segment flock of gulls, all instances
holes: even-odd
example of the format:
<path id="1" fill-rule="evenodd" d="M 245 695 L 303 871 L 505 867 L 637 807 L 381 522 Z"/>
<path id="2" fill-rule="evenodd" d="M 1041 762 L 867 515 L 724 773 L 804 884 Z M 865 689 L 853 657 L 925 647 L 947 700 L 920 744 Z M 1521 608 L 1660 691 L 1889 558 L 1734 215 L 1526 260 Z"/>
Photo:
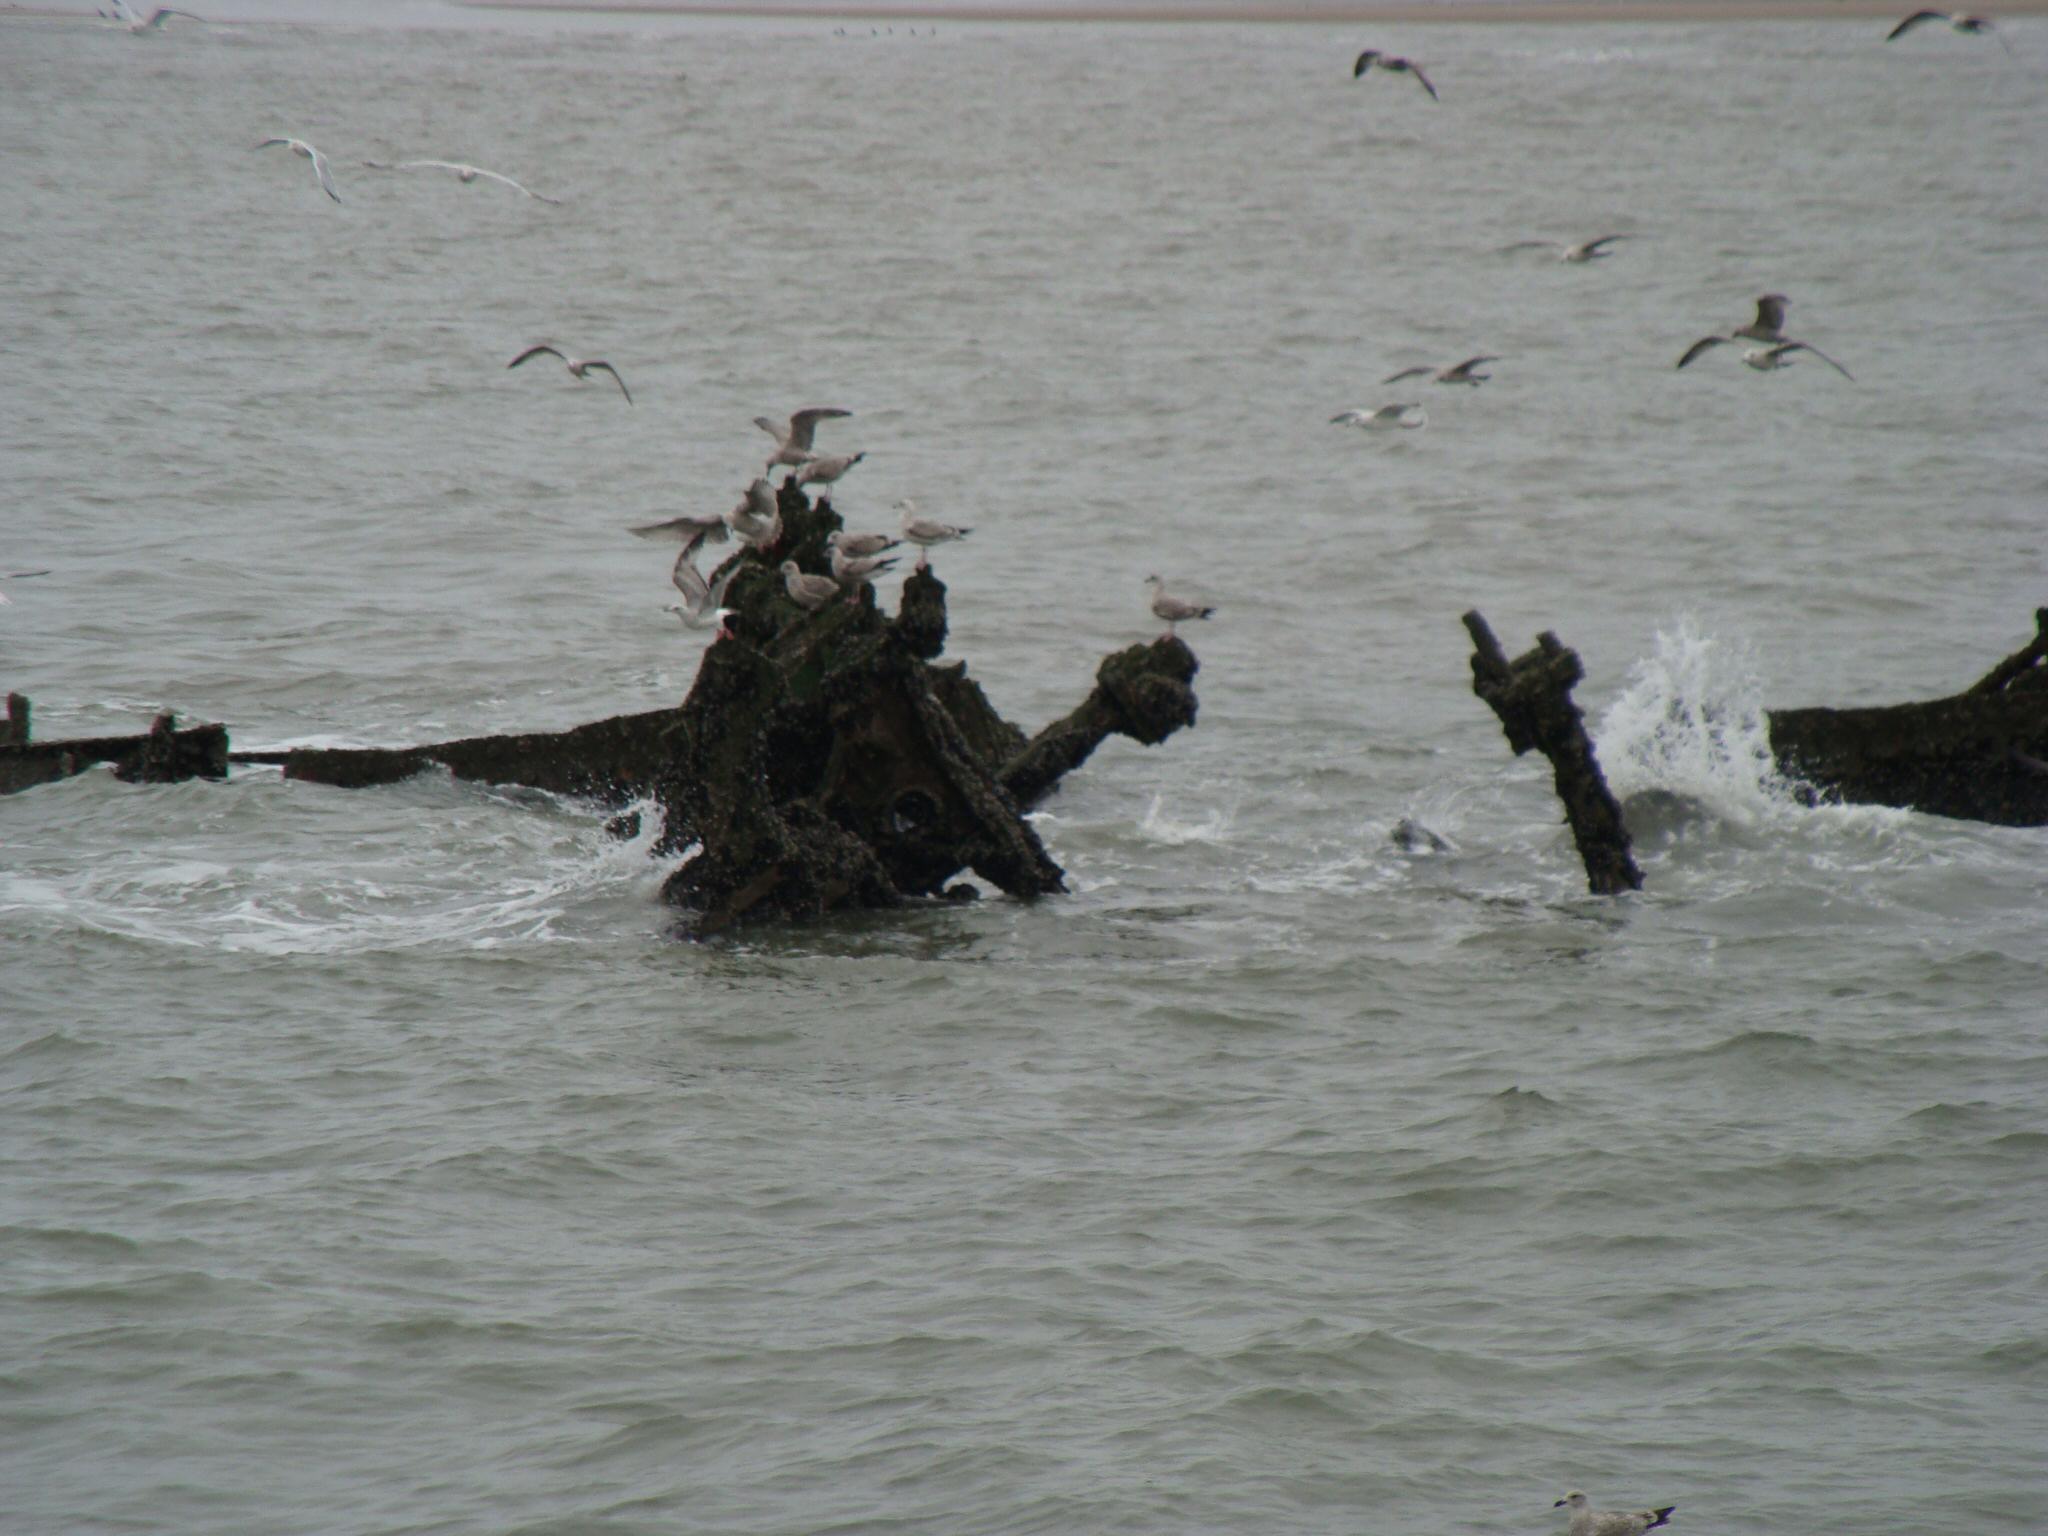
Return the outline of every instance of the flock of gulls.
<path id="1" fill-rule="evenodd" d="M 728 585 L 743 567 L 733 563 L 713 582 L 696 565 L 698 550 L 735 538 L 748 549 L 766 553 L 781 541 L 783 530 L 776 491 L 767 475 L 786 465 L 796 485 L 833 485 L 865 459 L 866 452 L 828 456 L 815 450 L 815 435 L 820 422 L 850 417 L 852 412 L 839 407 L 810 407 L 795 412 L 784 424 L 763 416 L 754 423 L 776 441 L 774 450 L 733 509 L 722 516 L 685 515 L 628 528 L 640 538 L 681 543 L 670 578 L 684 601 L 666 606 L 690 630 L 713 628 L 723 637 L 732 610 L 722 605 Z M 833 601 L 859 602 L 862 590 L 901 559 L 888 553 L 907 543 L 919 548 L 918 569 L 926 569 L 932 548 L 966 537 L 973 530 L 921 516 L 912 500 L 900 501 L 898 533 L 834 531 L 826 546 L 830 574 L 804 571 L 793 559 L 784 559 L 777 568 L 788 596 L 806 611 L 817 612 Z"/>

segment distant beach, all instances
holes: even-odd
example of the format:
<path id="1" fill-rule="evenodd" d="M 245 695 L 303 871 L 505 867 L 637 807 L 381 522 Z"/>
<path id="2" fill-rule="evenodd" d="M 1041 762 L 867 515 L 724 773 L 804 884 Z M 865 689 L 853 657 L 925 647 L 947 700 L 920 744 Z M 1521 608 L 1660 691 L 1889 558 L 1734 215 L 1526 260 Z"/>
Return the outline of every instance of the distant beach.
<path id="1" fill-rule="evenodd" d="M 1436 0 L 1411 0 L 1407 3 L 1249 4 L 1242 0 L 1079 1 L 1071 4 L 1002 0 L 966 4 L 889 0 L 848 3 L 802 0 L 779 4 L 726 0 L 455 0 L 459 4 L 480 9 L 719 17 L 936 21 L 1075 22 L 1469 23 L 1702 22 L 1897 18 L 1914 7 L 1882 0 Z M 1998 8 L 2001 16 L 2048 14 L 2048 0 L 2009 0 Z"/>

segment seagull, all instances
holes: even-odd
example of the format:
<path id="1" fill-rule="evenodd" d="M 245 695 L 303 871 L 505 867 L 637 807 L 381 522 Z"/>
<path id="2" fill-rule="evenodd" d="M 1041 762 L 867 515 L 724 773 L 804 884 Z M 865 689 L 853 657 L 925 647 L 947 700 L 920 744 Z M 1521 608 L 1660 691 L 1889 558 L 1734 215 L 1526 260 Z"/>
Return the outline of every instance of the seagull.
<path id="1" fill-rule="evenodd" d="M 1676 363 L 1676 368 L 1683 369 L 1706 351 L 1730 341 L 1753 340 L 1765 343 L 1766 347 L 1745 352 L 1743 360 L 1761 371 L 1768 371 L 1788 365 L 1783 361 L 1784 352 L 1796 350 L 1812 351 L 1846 377 L 1854 378 L 1841 365 L 1808 344 L 1795 341 L 1784 334 L 1784 322 L 1789 300 L 1781 294 L 1767 294 L 1756 299 L 1756 316 L 1751 322 L 1726 334 L 1703 337 L 1691 345 Z"/>
<path id="2" fill-rule="evenodd" d="M 1434 101 L 1440 99 L 1437 91 L 1421 68 L 1406 58 L 1385 55 L 1378 49 L 1366 49 L 1358 55 L 1354 65 L 1354 79 L 1360 78 L 1376 64 L 1384 70 L 1396 73 L 1412 73 L 1422 87 Z"/>
<path id="3" fill-rule="evenodd" d="M 1394 403 L 1372 410 L 1361 408 L 1346 411 L 1330 418 L 1330 424 L 1349 425 L 1372 431 L 1384 431 L 1398 429 L 1419 429 L 1427 426 L 1427 415 L 1419 403 Z"/>
<path id="4" fill-rule="evenodd" d="M 392 163 L 366 160 L 361 163 L 368 168 L 383 170 L 404 170 L 420 168 L 444 169 L 455 173 L 459 181 L 466 185 L 481 177 L 504 183 L 532 199 L 559 206 L 562 200 L 537 193 L 510 177 L 469 164 L 429 159 Z"/>
<path id="5" fill-rule="evenodd" d="M 193 20 L 205 24 L 207 20 L 191 13 L 168 7 L 155 8 L 147 18 L 143 18 L 122 0 L 113 0 L 114 14 L 110 19 L 125 26 L 132 34 L 161 29 L 166 20 L 174 16 Z"/>
<path id="6" fill-rule="evenodd" d="M 900 529 L 903 539 L 920 547 L 917 569 L 923 570 L 928 567 L 927 551 L 936 545 L 965 537 L 972 532 L 971 527 L 961 527 L 918 516 L 914 501 L 906 499 L 898 504 L 902 514 Z"/>
<path id="7" fill-rule="evenodd" d="M 793 560 L 785 560 L 779 568 L 789 596 L 802 607 L 815 613 L 839 594 L 839 584 L 830 577 L 803 572 Z"/>
<path id="8" fill-rule="evenodd" d="M 1642 1536 L 1645 1532 L 1666 1525 L 1676 1506 L 1630 1512 L 1592 1509 L 1585 1493 L 1573 1490 L 1552 1507 L 1570 1509 L 1569 1536 Z"/>
<path id="9" fill-rule="evenodd" d="M 653 540 L 677 539 L 694 548 L 701 539 L 707 538 L 710 543 L 724 543 L 727 537 L 727 521 L 724 517 L 682 515 L 650 524 L 629 526 L 628 531 L 641 538 Z"/>
<path id="10" fill-rule="evenodd" d="M 1991 20 L 1984 16 L 1962 13 L 1948 13 L 1929 9 L 1917 11 L 1904 19 L 1887 35 L 1886 42 L 1894 40 L 1920 24 L 1931 21 L 1945 22 L 1956 32 L 1970 35 L 1995 34 Z M 1999 41 L 2011 52 L 2009 44 L 2000 36 Z"/>
<path id="11" fill-rule="evenodd" d="M 839 408 L 806 408 L 793 414 L 785 427 L 778 426 L 771 418 L 754 418 L 754 424 L 776 439 L 777 451 L 767 462 L 766 471 L 770 472 L 779 465 L 801 466 L 817 456 L 812 452 L 815 430 L 820 421 L 851 416 L 852 412 Z"/>
<path id="12" fill-rule="evenodd" d="M 1150 609 L 1154 616 L 1167 621 L 1167 636 L 1175 636 L 1177 622 L 1210 618 L 1216 610 L 1212 607 L 1191 603 L 1173 596 L 1165 591 L 1163 578 L 1154 573 L 1145 579 L 1151 590 Z"/>
<path id="13" fill-rule="evenodd" d="M 32 570 L 5 572 L 0 572 L 0 581 L 9 580 L 25 579 L 47 575 L 51 573 L 49 569 Z M 0 606 L 11 602 L 4 592 L 0 590 Z"/>
<path id="14" fill-rule="evenodd" d="M 1564 263 L 1583 264 L 1608 257 L 1615 253 L 1605 248 L 1616 242 L 1634 237 L 1626 234 L 1611 234 L 1576 244 L 1554 247 L 1551 242 L 1536 240 L 1517 241 L 1500 249 L 1504 253 L 1527 249 L 1557 249 L 1559 261 Z"/>
<path id="15" fill-rule="evenodd" d="M 832 485 L 866 457 L 864 450 L 853 455 L 816 458 L 812 458 L 796 471 L 796 480 L 799 485 L 811 484 Z"/>
<path id="16" fill-rule="evenodd" d="M 828 543 L 852 557 L 874 556 L 900 546 L 901 540 L 878 532 L 849 533 L 835 532 L 828 537 Z"/>
<path id="17" fill-rule="evenodd" d="M 524 350 L 506 365 L 508 369 L 515 368 L 531 358 L 542 353 L 554 356 L 563 361 L 569 373 L 580 382 L 585 380 L 589 370 L 601 370 L 611 375 L 630 406 L 633 400 L 623 380 L 610 363 L 601 359 L 582 359 L 570 357 L 551 345 L 539 344 Z"/>
<path id="18" fill-rule="evenodd" d="M 771 483 L 764 477 L 755 477 L 740 501 L 724 519 L 742 542 L 751 548 L 767 548 L 781 539 L 782 526 L 777 499 Z"/>
<path id="19" fill-rule="evenodd" d="M 1380 382 L 1388 384 L 1411 377 L 1430 376 L 1439 384 L 1463 384 L 1475 387 L 1493 376 L 1473 371 L 1481 364 L 1499 360 L 1493 356 L 1477 356 L 1436 371 L 1427 366 L 1415 366 L 1400 371 Z"/>
<path id="20" fill-rule="evenodd" d="M 848 601 L 857 601 L 861 587 L 870 585 L 876 575 L 896 564 L 896 557 L 851 557 L 840 544 L 839 536 L 836 532 L 825 541 L 833 578 L 848 590 Z"/>
<path id="21" fill-rule="evenodd" d="M 698 546 L 705 541 L 707 530 L 680 551 L 670 577 L 684 599 L 682 605 L 667 605 L 667 611 L 675 612 L 686 626 L 693 629 L 703 628 L 715 622 L 722 630 L 725 617 L 735 611 L 722 607 L 726 592 L 735 576 L 744 568 L 744 562 L 736 561 L 712 584 L 696 568 L 693 557 Z"/>
<path id="22" fill-rule="evenodd" d="M 326 156 L 308 142 L 295 138 L 272 138 L 261 142 L 254 148 L 259 149 L 277 146 L 286 146 L 294 153 L 304 156 L 311 161 L 322 189 L 337 203 L 341 201 L 332 181 Z"/>

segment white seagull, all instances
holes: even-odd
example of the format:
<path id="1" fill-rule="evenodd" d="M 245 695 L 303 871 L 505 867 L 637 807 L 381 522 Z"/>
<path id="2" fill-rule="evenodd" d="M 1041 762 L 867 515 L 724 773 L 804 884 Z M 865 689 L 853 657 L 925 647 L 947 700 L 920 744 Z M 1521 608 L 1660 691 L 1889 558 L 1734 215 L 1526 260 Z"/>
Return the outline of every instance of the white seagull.
<path id="1" fill-rule="evenodd" d="M 508 370 L 519 366 L 533 357 L 542 354 L 552 355 L 564 362 L 568 372 L 580 382 L 585 381 L 590 370 L 600 370 L 611 375 L 630 406 L 633 400 L 622 378 L 608 361 L 600 359 L 582 359 L 570 357 L 552 345 L 540 344 L 528 348 L 506 364 Z"/>
<path id="2" fill-rule="evenodd" d="M 769 417 L 754 418 L 754 424 L 777 440 L 776 454 L 768 460 L 765 472 L 770 472 L 779 465 L 801 466 L 817 456 L 812 451 L 816 427 L 820 421 L 851 416 L 852 412 L 838 408 L 806 408 L 793 414 L 785 426 L 779 426 Z"/>
<path id="3" fill-rule="evenodd" d="M 535 200 L 552 205 L 560 205 L 561 200 L 535 192 L 509 176 L 469 164 L 430 159 L 391 163 L 367 160 L 361 163 L 368 168 L 381 170 L 440 169 L 454 172 L 459 181 L 466 185 L 481 177 L 500 182 Z"/>
<path id="4" fill-rule="evenodd" d="M 1385 55 L 1378 49 L 1366 49 L 1357 56 L 1354 65 L 1354 79 L 1362 77 L 1376 64 L 1387 72 L 1412 74 L 1433 100 L 1440 99 L 1437 91 L 1420 66 L 1405 58 Z"/>
<path id="5" fill-rule="evenodd" d="M 861 587 L 872 585 L 873 577 L 898 563 L 895 557 L 857 557 L 849 555 L 840 542 L 840 536 L 836 531 L 825 541 L 833 578 L 848 591 L 848 601 L 857 601 Z"/>
<path id="6" fill-rule="evenodd" d="M 793 560 L 785 560 L 779 568 L 789 596 L 806 610 L 816 612 L 840 593 L 839 584 L 830 577 L 803 572 Z"/>
<path id="7" fill-rule="evenodd" d="M 254 147 L 259 150 L 270 147 L 286 146 L 294 153 L 310 159 L 322 189 L 337 203 L 341 201 L 332 181 L 326 156 L 308 142 L 295 138 L 270 138 Z"/>
<path id="8" fill-rule="evenodd" d="M 1784 332 L 1785 317 L 1789 302 L 1782 294 L 1767 294 L 1757 298 L 1755 319 L 1727 334 L 1703 337 L 1691 345 L 1676 363 L 1676 368 L 1683 369 L 1708 350 L 1731 341 L 1753 340 L 1767 344 L 1764 348 L 1745 351 L 1742 360 L 1760 371 L 1771 371 L 1786 366 L 1785 354 L 1794 351 L 1810 351 L 1848 378 L 1854 379 L 1842 365 L 1810 345 L 1787 337 Z"/>
<path id="9" fill-rule="evenodd" d="M 1610 234 L 1590 240 L 1558 247 L 1547 241 L 1535 240 L 1518 241 L 1501 248 L 1503 253 L 1527 249 L 1553 249 L 1557 251 L 1557 259 L 1562 263 L 1585 264 L 1611 256 L 1613 252 L 1606 248 L 1618 241 L 1634 238 L 1626 234 Z"/>
<path id="10" fill-rule="evenodd" d="M 1666 1525 L 1676 1506 L 1637 1511 L 1595 1510 L 1583 1492 L 1573 1490 L 1552 1507 L 1570 1509 L 1569 1536 L 1642 1536 L 1645 1532 Z"/>
<path id="11" fill-rule="evenodd" d="M 900 529 L 903 540 L 919 546 L 920 553 L 916 569 L 928 568 L 927 550 L 939 544 L 966 537 L 972 532 L 972 527 L 961 527 L 918 516 L 914 501 L 905 498 L 898 506 L 902 514 Z"/>
<path id="12" fill-rule="evenodd" d="M 1373 410 L 1358 408 L 1346 411 L 1330 418 L 1330 424 L 1353 426 L 1370 431 L 1386 431 L 1398 429 L 1418 429 L 1426 427 L 1428 419 L 1426 412 L 1419 403 L 1393 403 Z"/>
<path id="13" fill-rule="evenodd" d="M 851 455 L 812 458 L 795 471 L 798 485 L 817 484 L 829 486 L 835 483 L 866 457 L 864 450 Z"/>
<path id="14" fill-rule="evenodd" d="M 1167 622 L 1167 636 L 1175 636 L 1177 622 L 1207 619 L 1215 612 L 1215 608 L 1185 601 L 1166 592 L 1162 577 L 1155 574 L 1147 577 L 1145 582 L 1151 591 L 1150 609 L 1153 615 Z"/>
<path id="15" fill-rule="evenodd" d="M 756 477 L 750 484 L 740 501 L 725 519 L 739 539 L 750 548 L 768 548 L 781 538 L 782 526 L 776 494 L 772 485 L 765 477 Z"/>
<path id="16" fill-rule="evenodd" d="M 682 605 L 667 605 L 667 611 L 675 612 L 687 628 L 698 629 L 715 624 L 722 630 L 725 618 L 734 611 L 722 606 L 726 592 L 735 576 L 744 568 L 744 562 L 736 561 L 713 583 L 707 581 L 694 564 L 694 554 L 709 534 L 708 528 L 680 550 L 670 578 L 684 599 Z"/>
<path id="17" fill-rule="evenodd" d="M 178 17 L 206 24 L 206 19 L 185 11 L 167 7 L 155 8 L 145 19 L 123 0 L 113 0 L 114 12 L 108 19 L 125 26 L 130 33 L 138 33 L 160 29 L 169 18 Z"/>
<path id="18" fill-rule="evenodd" d="M 1381 384 L 1388 384 L 1412 377 L 1429 376 L 1438 384 L 1478 386 L 1493 375 L 1474 372 L 1479 365 L 1500 359 L 1494 356 L 1486 355 L 1473 357 L 1456 364 L 1439 369 L 1419 365 L 1404 369 L 1382 380 Z"/>
<path id="19" fill-rule="evenodd" d="M 879 555 L 890 549 L 899 547 L 901 540 L 879 532 L 848 533 L 836 531 L 828 536 L 828 543 L 851 557 L 859 557 Z"/>

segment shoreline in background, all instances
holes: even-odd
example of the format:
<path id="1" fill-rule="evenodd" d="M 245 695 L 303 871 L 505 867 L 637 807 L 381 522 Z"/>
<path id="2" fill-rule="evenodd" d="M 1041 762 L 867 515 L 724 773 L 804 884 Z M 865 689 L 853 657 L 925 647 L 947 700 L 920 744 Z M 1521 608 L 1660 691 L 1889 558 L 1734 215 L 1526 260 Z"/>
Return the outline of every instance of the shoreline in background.
<path id="1" fill-rule="evenodd" d="M 1900 19 L 1915 7 L 1883 0 L 1433 0 L 1395 0 L 1389 4 L 1366 0 L 1283 0 L 1268 6 L 1240 0 L 1077 0 L 1069 5 L 1056 0 L 989 0 L 982 4 L 949 4 L 942 0 L 791 0 L 784 5 L 745 0 L 452 0 L 469 9 L 718 17 L 940 21 L 1065 22 L 1397 23 L 1691 22 L 1856 19 Z M 1999 9 L 2002 16 L 2048 14 L 2048 0 L 2006 0 Z"/>

